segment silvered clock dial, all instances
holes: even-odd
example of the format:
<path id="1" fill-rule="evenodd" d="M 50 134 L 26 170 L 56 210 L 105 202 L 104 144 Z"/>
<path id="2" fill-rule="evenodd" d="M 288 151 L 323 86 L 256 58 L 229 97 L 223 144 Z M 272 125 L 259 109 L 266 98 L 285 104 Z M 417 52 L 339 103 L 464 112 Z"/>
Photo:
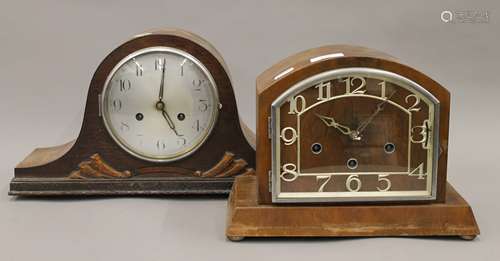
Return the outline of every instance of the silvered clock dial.
<path id="1" fill-rule="evenodd" d="M 166 162 L 180 159 L 189 155 L 202 145 L 211 132 L 217 119 L 218 111 L 220 107 L 217 90 L 212 76 L 201 62 L 189 54 L 178 49 L 167 47 L 150 47 L 135 52 L 124 58 L 113 70 L 106 81 L 102 99 L 103 119 L 107 129 L 115 141 L 130 154 L 145 160 Z"/>

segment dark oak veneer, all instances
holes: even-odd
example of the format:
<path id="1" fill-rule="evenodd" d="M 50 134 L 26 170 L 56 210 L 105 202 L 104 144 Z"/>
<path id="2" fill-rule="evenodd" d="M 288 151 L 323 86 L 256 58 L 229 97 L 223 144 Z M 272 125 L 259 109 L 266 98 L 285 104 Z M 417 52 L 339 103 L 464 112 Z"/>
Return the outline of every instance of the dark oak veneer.
<path id="1" fill-rule="evenodd" d="M 77 139 L 67 144 L 52 148 L 37 149 L 15 167 L 15 178 L 11 181 L 10 195 L 58 195 L 75 194 L 79 195 L 96 194 L 198 194 L 229 193 L 235 175 L 252 173 L 255 165 L 255 151 L 252 147 L 255 138 L 248 128 L 239 120 L 235 97 L 226 65 L 220 54 L 205 40 L 191 33 L 176 29 L 167 29 L 147 33 L 137 36 L 121 45 L 109 54 L 98 67 L 90 84 L 82 127 Z M 118 146 L 106 130 L 99 112 L 99 96 L 102 92 L 106 78 L 118 62 L 134 51 L 153 46 L 167 46 L 179 49 L 191 54 L 204 64 L 214 78 L 222 106 L 219 117 L 209 138 L 195 153 L 186 158 L 171 163 L 152 163 L 133 157 Z M 95 154 L 111 167 L 119 171 L 128 171 L 132 174 L 128 177 L 105 177 L 98 174 L 83 175 L 84 179 L 71 178 L 69 174 L 78 169 L 91 173 L 84 163 Z M 214 169 L 220 172 L 215 174 Z"/>

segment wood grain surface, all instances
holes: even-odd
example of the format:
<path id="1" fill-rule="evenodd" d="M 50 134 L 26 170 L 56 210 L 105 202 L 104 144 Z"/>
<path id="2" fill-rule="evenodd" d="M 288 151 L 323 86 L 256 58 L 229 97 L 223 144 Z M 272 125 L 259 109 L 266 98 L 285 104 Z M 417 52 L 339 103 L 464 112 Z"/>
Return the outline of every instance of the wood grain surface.
<path id="1" fill-rule="evenodd" d="M 446 190 L 446 179 L 447 159 L 450 94 L 444 87 L 424 74 L 410 67 L 399 62 L 393 57 L 375 50 L 362 47 L 343 45 L 332 45 L 312 49 L 293 55 L 279 62 L 261 74 L 257 79 L 257 125 L 256 129 L 257 137 L 257 159 L 256 174 L 258 178 L 258 194 L 260 203 L 271 203 L 271 197 L 268 173 L 271 169 L 271 141 L 268 137 L 268 119 L 271 115 L 271 105 L 273 101 L 292 86 L 302 80 L 325 71 L 342 68 L 359 67 L 373 68 L 395 73 L 411 80 L 422 86 L 440 101 L 439 152 L 437 179 L 437 197 L 436 202 L 444 202 Z M 343 56 L 311 62 L 311 59 L 339 53 Z M 364 113 L 370 108 L 357 108 L 360 112 Z M 288 74 L 281 74 L 288 71 Z M 316 130 L 316 126 L 311 124 Z"/>
<path id="2" fill-rule="evenodd" d="M 256 176 L 248 176 L 246 177 L 238 177 L 235 182 L 229 199 L 226 235 L 230 240 L 238 241 L 248 237 L 337 237 L 382 236 L 459 236 L 467 240 L 474 239 L 480 232 L 471 208 L 465 200 L 448 183 L 445 203 L 419 204 L 401 204 L 353 205 L 331 206 L 308 204 L 284 205 L 261 204 L 257 202 Z"/>
<path id="3" fill-rule="evenodd" d="M 133 175 L 132 179 L 142 179 L 138 170 L 157 167 L 168 168 L 175 171 L 148 173 L 147 178 L 179 178 L 196 180 L 203 179 L 217 179 L 217 177 L 202 177 L 194 175 L 197 171 L 205 172 L 214 167 L 226 153 L 234 154 L 236 158 L 244 160 L 245 164 L 240 163 L 231 173 L 224 174 L 228 177 L 247 172 L 247 168 L 253 168 L 255 164 L 255 152 L 253 142 L 254 137 L 247 127 L 239 120 L 233 89 L 226 65 L 220 54 L 207 41 L 196 35 L 180 29 L 163 29 L 139 35 L 121 45 L 109 54 L 98 67 L 91 81 L 88 93 L 83 122 L 78 138 L 73 142 L 58 148 L 46 149 L 38 149 L 21 162 L 15 169 L 16 194 L 22 194 L 22 179 L 43 179 L 40 184 L 47 184 L 47 179 L 62 178 L 68 176 L 82 162 L 97 153 L 111 166 L 117 169 L 129 170 Z M 222 107 L 218 119 L 210 136 L 200 149 L 190 156 L 174 162 L 166 163 L 152 163 L 131 156 L 117 145 L 106 130 L 102 119 L 99 114 L 99 96 L 103 90 L 105 81 L 114 66 L 129 54 L 138 50 L 155 46 L 167 46 L 179 49 L 191 54 L 204 64 L 213 77 L 217 87 L 220 101 Z M 186 190 L 190 189 L 187 181 Z M 226 185 L 225 191 L 229 190 Z M 36 189 L 32 187 L 26 189 Z"/>

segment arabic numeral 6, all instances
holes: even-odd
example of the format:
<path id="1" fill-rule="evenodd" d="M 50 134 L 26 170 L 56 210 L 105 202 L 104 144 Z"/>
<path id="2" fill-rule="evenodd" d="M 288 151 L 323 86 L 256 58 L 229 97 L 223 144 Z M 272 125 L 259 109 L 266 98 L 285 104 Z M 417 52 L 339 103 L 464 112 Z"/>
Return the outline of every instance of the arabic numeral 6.
<path id="1" fill-rule="evenodd" d="M 359 175 L 355 174 L 349 176 L 346 181 L 346 188 L 351 192 L 356 192 L 360 190 L 362 185 L 362 183 L 360 179 L 359 180 Z"/>

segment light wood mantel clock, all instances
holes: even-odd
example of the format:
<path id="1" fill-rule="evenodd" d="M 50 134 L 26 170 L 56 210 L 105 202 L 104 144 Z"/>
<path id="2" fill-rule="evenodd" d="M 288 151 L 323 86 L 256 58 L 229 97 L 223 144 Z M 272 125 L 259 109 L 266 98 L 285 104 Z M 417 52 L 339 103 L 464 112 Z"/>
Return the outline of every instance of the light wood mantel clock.
<path id="1" fill-rule="evenodd" d="M 37 196 L 58 195 L 120 195 L 143 194 L 228 194 L 235 176 L 253 174 L 255 163 L 254 136 L 239 119 L 233 90 L 227 68 L 220 54 L 206 40 L 189 32 L 177 29 L 164 29 L 139 35 L 121 45 L 110 53 L 98 67 L 90 84 L 82 127 L 78 138 L 74 141 L 57 147 L 36 149 L 15 167 L 15 176 L 10 185 L 9 195 Z"/>
<path id="2" fill-rule="evenodd" d="M 392 56 L 366 48 L 343 45 L 332 45 L 308 50 L 289 57 L 262 73 L 257 80 L 257 149 L 256 176 L 237 178 L 230 196 L 228 221 L 226 234 L 230 240 L 240 240 L 246 237 L 331 237 L 370 236 L 460 236 L 465 239 L 472 239 L 480 233 L 471 208 L 447 181 L 447 165 L 450 94 L 443 86 L 417 70 L 400 63 Z"/>

